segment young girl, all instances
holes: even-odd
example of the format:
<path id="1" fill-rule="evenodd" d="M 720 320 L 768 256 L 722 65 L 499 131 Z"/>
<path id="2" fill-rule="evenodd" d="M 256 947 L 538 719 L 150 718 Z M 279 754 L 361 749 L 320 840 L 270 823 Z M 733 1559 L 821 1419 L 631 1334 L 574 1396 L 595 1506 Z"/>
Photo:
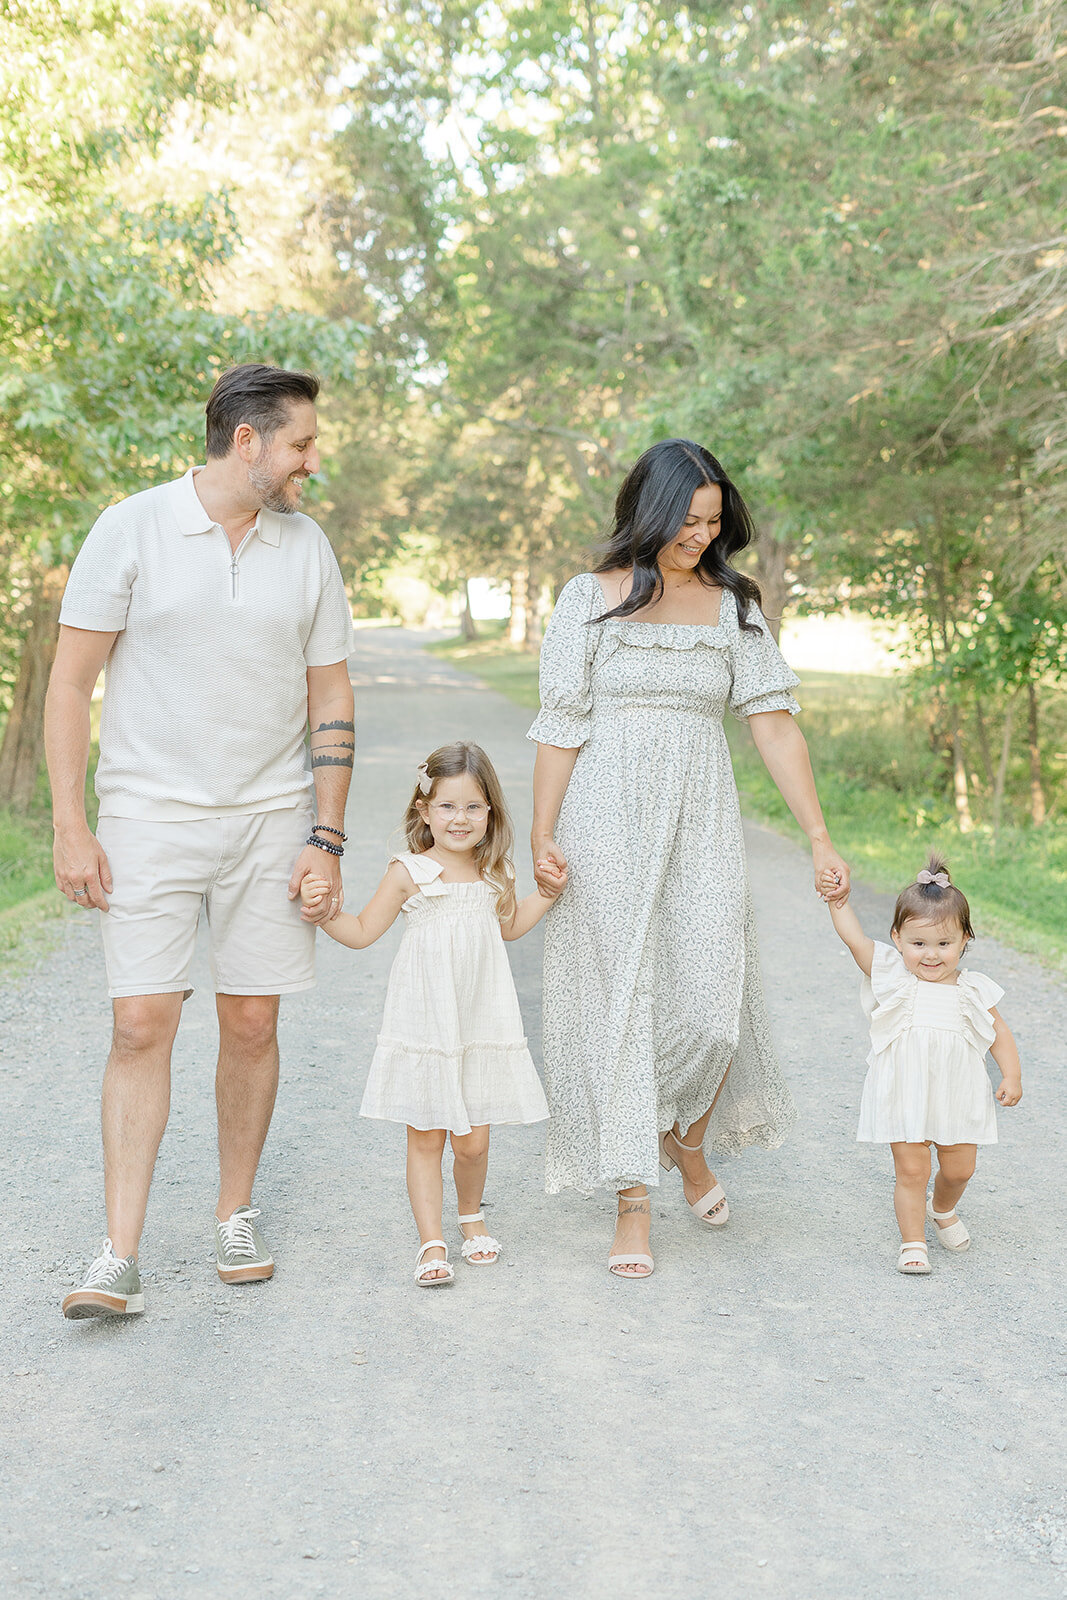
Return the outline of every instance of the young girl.
<path id="1" fill-rule="evenodd" d="M 941 1246 L 953 1251 L 967 1250 L 971 1238 L 954 1211 L 974 1170 L 977 1145 L 997 1142 L 994 1096 L 983 1062 L 988 1049 L 1002 1073 L 996 1099 L 1005 1106 L 1017 1105 L 1022 1093 L 1020 1061 L 1013 1036 L 995 1006 L 1004 992 L 991 978 L 958 967 L 973 933 L 967 899 L 950 881 L 944 859 L 934 856 L 898 898 L 891 930 L 892 946 L 868 938 L 846 899 L 828 905 L 836 931 L 865 975 L 860 998 L 869 1020 L 872 1046 L 861 1100 L 858 1141 L 890 1142 L 896 1175 L 895 1209 L 902 1240 L 897 1266 L 900 1273 L 922 1275 L 931 1272 L 925 1240 L 924 1204 Z M 931 1199 L 925 1200 L 931 1169 L 930 1144 L 937 1146 L 938 1168 Z M 821 874 L 819 887 L 825 897 L 837 888 L 833 871 Z"/>
<path id="2" fill-rule="evenodd" d="M 494 1264 L 502 1247 L 486 1233 L 481 1209 L 491 1123 L 528 1123 L 546 1118 L 549 1110 L 526 1043 L 510 966 L 502 941 L 520 938 L 543 917 L 556 896 L 539 890 L 517 902 L 511 858 L 512 831 L 497 774 L 479 746 L 463 741 L 440 747 L 423 764 L 403 822 L 409 850 L 394 857 L 373 897 L 358 917 L 343 913 L 324 924 L 327 935 L 350 948 L 363 949 L 381 937 L 403 911 L 407 925 L 390 974 L 383 1020 L 360 1115 L 407 1123 L 407 1187 L 421 1242 L 414 1272 L 418 1286 L 443 1286 L 455 1277 L 442 1234 L 443 1193 L 441 1159 L 447 1135 L 451 1137 L 463 1256 L 471 1265 Z M 317 905 L 329 888 L 323 879 L 303 879 L 303 903 Z M 565 887 L 566 875 L 556 874 L 556 895 Z"/>

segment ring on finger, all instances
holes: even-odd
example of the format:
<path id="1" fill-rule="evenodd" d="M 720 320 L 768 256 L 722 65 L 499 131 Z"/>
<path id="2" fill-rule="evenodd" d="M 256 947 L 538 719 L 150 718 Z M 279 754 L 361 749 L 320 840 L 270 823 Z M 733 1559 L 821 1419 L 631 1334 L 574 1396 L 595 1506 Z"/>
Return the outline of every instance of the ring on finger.
<path id="1" fill-rule="evenodd" d="M 83 886 L 79 889 L 75 889 L 73 892 L 76 897 L 84 896 L 88 893 L 87 886 Z"/>

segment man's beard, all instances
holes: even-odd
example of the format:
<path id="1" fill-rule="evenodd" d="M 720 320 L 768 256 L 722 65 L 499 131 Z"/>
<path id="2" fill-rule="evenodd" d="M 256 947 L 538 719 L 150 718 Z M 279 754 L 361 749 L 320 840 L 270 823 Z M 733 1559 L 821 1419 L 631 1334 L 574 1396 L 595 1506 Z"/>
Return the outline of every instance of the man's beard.
<path id="1" fill-rule="evenodd" d="M 271 458 L 269 453 L 257 464 L 248 467 L 249 484 L 259 499 L 262 508 L 281 514 L 292 514 L 300 501 L 300 484 L 292 482 L 288 474 L 281 476 L 271 469 Z"/>

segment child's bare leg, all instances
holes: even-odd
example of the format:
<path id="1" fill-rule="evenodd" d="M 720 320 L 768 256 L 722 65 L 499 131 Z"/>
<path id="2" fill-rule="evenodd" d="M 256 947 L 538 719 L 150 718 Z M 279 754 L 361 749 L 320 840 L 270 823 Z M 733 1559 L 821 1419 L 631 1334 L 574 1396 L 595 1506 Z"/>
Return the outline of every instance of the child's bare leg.
<path id="1" fill-rule="evenodd" d="M 902 1242 L 912 1242 L 921 1240 L 925 1237 L 926 1195 L 931 1169 L 930 1147 L 925 1143 L 893 1142 L 891 1146 L 896 1176 L 894 1205 Z"/>
<path id="2" fill-rule="evenodd" d="M 454 1158 L 453 1171 L 459 1215 L 471 1215 L 481 1210 L 489 1153 L 489 1124 L 472 1128 L 467 1135 L 450 1134 Z M 460 1223 L 464 1237 L 469 1238 L 486 1233 L 485 1222 Z M 484 1261 L 493 1259 L 490 1252 L 476 1252 L 469 1258 L 473 1261 Z"/>
<path id="3" fill-rule="evenodd" d="M 933 1188 L 933 1209 L 940 1213 L 953 1213 L 937 1224 L 940 1229 L 950 1227 L 956 1220 L 955 1209 L 975 1169 L 977 1147 L 973 1144 L 959 1144 L 950 1146 L 936 1146 L 939 1165 Z"/>
<path id="4" fill-rule="evenodd" d="M 446 1136 L 446 1129 L 420 1130 L 407 1126 L 407 1189 L 421 1242 L 442 1237 L 443 1185 L 441 1165 Z M 426 1252 L 425 1261 L 444 1261 L 445 1253 L 439 1246 Z M 448 1275 L 443 1271 L 426 1275 L 432 1279 Z"/>

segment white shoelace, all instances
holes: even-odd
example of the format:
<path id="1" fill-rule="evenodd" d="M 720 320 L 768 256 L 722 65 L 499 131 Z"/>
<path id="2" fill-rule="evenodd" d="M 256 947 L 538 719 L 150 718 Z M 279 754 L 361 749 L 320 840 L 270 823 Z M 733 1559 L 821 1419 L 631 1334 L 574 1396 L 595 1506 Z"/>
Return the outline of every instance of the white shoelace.
<path id="1" fill-rule="evenodd" d="M 90 1265 L 83 1284 L 83 1288 L 94 1288 L 107 1286 L 120 1276 L 126 1266 L 126 1260 L 115 1255 L 111 1240 L 107 1237 L 103 1244 L 101 1253 Z"/>
<path id="2" fill-rule="evenodd" d="M 218 1223 L 225 1252 L 250 1256 L 257 1254 L 250 1221 L 261 1214 L 258 1209 L 250 1209 L 234 1215 L 226 1221 Z"/>

